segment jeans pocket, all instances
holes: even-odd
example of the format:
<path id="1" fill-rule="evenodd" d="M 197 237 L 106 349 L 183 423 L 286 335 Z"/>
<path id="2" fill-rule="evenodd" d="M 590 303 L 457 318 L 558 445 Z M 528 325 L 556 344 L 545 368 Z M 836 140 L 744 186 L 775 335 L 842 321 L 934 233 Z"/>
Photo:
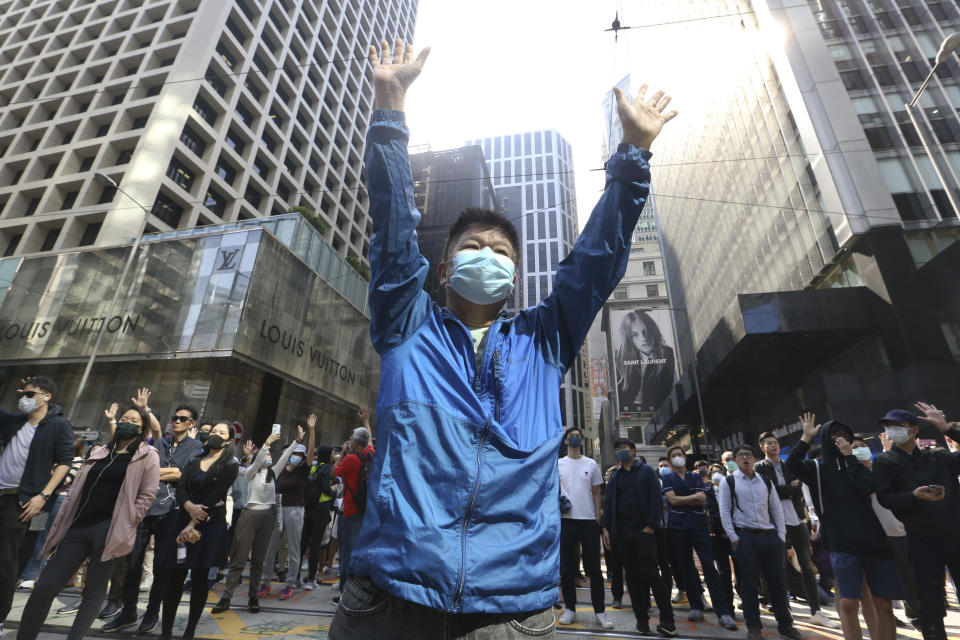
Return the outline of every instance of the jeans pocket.
<path id="1" fill-rule="evenodd" d="M 389 603 L 391 598 L 387 592 L 376 585 L 373 581 L 366 577 L 350 577 L 344 587 L 338 608 L 347 616 L 358 617 L 367 617 L 372 616 L 384 610 Z"/>
<path id="2" fill-rule="evenodd" d="M 544 638 L 542 637 L 554 636 L 556 621 L 552 608 L 540 611 L 529 615 L 525 615 L 509 621 L 510 627 L 517 632 L 515 638 L 537 637 Z"/>

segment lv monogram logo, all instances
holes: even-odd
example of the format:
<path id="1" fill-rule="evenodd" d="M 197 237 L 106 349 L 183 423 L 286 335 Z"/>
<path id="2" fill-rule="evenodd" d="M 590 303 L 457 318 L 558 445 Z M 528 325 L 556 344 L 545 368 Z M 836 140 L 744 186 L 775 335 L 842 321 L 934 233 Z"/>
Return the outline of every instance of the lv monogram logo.
<path id="1" fill-rule="evenodd" d="M 233 270 L 237 267 L 238 258 L 242 249 L 236 248 L 238 249 L 221 249 L 219 253 L 220 261 L 220 265 L 217 269 L 218 271 Z"/>

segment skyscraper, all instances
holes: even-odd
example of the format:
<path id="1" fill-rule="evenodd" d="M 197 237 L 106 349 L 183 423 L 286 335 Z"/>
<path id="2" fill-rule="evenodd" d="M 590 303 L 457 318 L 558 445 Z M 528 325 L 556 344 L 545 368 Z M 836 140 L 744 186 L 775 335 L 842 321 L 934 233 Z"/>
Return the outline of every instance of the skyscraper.
<path id="1" fill-rule="evenodd" d="M 905 106 L 919 87 L 942 38 L 957 26 L 960 13 L 954 3 L 876 0 L 786 2 L 758 0 L 740 8 L 721 0 L 671 0 L 650 3 L 645 18 L 675 23 L 660 28 L 659 38 L 724 44 L 698 60 L 701 104 L 689 104 L 683 128 L 659 139 L 654 167 L 659 218 L 674 308 L 685 376 L 660 411 L 661 437 L 668 440 L 681 426 L 700 431 L 691 364 L 697 364 L 707 430 L 723 446 L 751 440 L 767 429 L 788 440 L 800 429 L 795 417 L 807 408 L 866 428 L 889 407 L 908 407 L 922 397 L 959 411 L 954 390 L 960 382 L 960 294 L 953 283 L 960 268 L 960 221 L 955 205 L 960 168 L 957 65 L 953 55 L 932 80 L 915 113 L 920 130 L 914 129 Z"/>
<path id="2" fill-rule="evenodd" d="M 482 146 L 493 184 L 507 212 L 517 212 L 522 246 L 523 299 L 519 301 L 519 306 L 534 306 L 551 292 L 556 268 L 572 247 L 578 233 L 571 147 L 557 131 L 549 130 L 522 133 L 479 139 L 468 142 Z M 562 402 L 564 426 L 586 428 L 589 385 L 586 357 L 584 350 L 569 371 L 564 385 Z"/>
<path id="3" fill-rule="evenodd" d="M 189 0 L 131 3 L 102 0 L 79 2 L 60 0 L 10 0 L 0 4 L 0 196 L 0 250 L 5 256 L 126 242 L 137 233 L 144 214 L 139 206 L 93 178 L 102 171 L 149 211 L 146 231 L 166 231 L 274 215 L 299 205 L 315 211 L 329 228 L 326 237 L 341 255 L 366 260 L 370 224 L 362 176 L 363 137 L 372 109 L 372 83 L 365 73 L 366 46 L 388 34 L 411 38 L 416 14 L 416 0 L 375 0 L 343 3 L 290 0 L 241 0 L 226 3 Z"/>

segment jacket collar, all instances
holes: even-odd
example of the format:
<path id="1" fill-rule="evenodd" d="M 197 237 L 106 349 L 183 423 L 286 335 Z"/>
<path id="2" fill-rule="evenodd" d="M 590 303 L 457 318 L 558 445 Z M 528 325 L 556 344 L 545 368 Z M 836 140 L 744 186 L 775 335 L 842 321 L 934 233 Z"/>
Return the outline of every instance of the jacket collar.
<path id="1" fill-rule="evenodd" d="M 108 445 L 103 445 L 91 450 L 87 460 L 97 460 L 105 458 L 110 454 L 111 450 Z M 131 462 L 138 460 L 149 454 L 150 450 L 154 448 L 142 440 L 131 458 Z"/>

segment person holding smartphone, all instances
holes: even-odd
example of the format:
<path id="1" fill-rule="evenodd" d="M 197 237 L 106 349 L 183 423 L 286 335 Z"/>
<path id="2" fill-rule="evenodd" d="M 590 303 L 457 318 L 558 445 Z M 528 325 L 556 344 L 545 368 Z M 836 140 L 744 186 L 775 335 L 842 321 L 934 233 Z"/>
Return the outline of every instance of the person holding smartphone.
<path id="1" fill-rule="evenodd" d="M 916 444 L 922 423 L 935 427 L 940 433 L 955 440 L 960 439 L 960 423 L 948 421 L 934 405 L 918 402 L 915 406 L 921 415 L 905 410 L 892 410 L 879 421 L 894 446 L 876 458 L 873 465 L 873 483 L 879 503 L 890 509 L 905 526 L 910 555 L 921 605 L 920 620 L 924 640 L 945 640 L 944 569 L 948 568 L 953 576 L 960 575 L 960 547 L 956 544 L 960 537 L 960 495 L 957 478 L 960 473 L 960 453 L 941 450 L 923 450 Z"/>

